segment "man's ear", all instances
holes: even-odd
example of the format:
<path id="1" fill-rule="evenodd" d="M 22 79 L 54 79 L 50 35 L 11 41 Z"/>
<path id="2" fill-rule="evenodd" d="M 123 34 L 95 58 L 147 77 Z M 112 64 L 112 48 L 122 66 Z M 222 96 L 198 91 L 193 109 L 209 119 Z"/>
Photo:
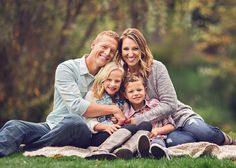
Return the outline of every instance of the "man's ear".
<path id="1" fill-rule="evenodd" d="M 93 49 L 95 45 L 95 43 L 94 41 L 91 45 L 91 49 Z"/>

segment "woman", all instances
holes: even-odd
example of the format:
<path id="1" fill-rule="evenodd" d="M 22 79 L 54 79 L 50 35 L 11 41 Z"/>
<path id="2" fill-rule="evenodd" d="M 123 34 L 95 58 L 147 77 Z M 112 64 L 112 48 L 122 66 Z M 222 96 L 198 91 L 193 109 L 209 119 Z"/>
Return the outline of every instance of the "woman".
<path id="1" fill-rule="evenodd" d="M 236 144 L 236 142 L 230 137 L 217 128 L 209 125 L 205 123 L 201 116 L 200 116 L 191 109 L 191 107 L 180 102 L 177 98 L 175 90 L 166 68 L 162 63 L 158 61 L 153 59 L 153 56 L 142 33 L 138 29 L 132 28 L 128 28 L 121 35 L 119 43 L 117 61 L 123 61 L 125 71 L 129 73 L 134 73 L 142 76 L 146 79 L 147 85 L 147 91 L 149 99 L 155 98 L 159 100 L 159 105 L 148 112 L 138 116 L 134 117 L 133 121 L 137 124 L 143 121 L 149 121 L 155 119 L 161 120 L 171 114 L 176 124 L 177 130 L 170 133 L 166 141 L 166 144 L 168 147 L 189 142 L 207 141 L 213 143 L 220 145 L 227 144 Z"/>

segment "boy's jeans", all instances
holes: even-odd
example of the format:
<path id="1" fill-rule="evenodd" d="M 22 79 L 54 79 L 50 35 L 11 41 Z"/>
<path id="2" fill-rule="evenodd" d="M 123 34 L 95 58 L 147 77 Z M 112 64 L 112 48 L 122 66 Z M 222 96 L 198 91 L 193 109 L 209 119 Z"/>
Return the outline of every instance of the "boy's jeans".
<path id="1" fill-rule="evenodd" d="M 55 127 L 51 130 L 46 123 L 36 123 L 19 120 L 11 120 L 6 123 L 0 130 L 0 156 L 5 156 L 13 153 L 18 151 L 20 144 L 26 144 L 26 150 L 36 149 L 41 148 L 47 146 L 61 146 L 70 145 L 78 147 L 86 148 L 90 145 L 91 137 L 91 133 L 85 122 L 79 116 L 75 115 L 71 115 L 66 117 Z"/>
<path id="2" fill-rule="evenodd" d="M 188 120 L 183 127 L 177 129 L 169 134 L 168 135 L 166 142 L 166 144 L 168 147 L 177 145 L 190 142 L 196 142 L 203 141 L 217 144 L 218 145 L 222 145 L 224 142 L 224 136 L 221 130 L 206 123 L 202 120 L 200 119 L 194 118 Z"/>

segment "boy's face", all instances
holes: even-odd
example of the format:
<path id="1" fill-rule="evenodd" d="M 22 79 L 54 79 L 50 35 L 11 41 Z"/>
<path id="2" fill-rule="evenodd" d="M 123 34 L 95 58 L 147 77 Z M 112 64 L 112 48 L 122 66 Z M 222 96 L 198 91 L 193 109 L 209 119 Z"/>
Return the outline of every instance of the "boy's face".
<path id="1" fill-rule="evenodd" d="M 91 54 L 93 55 L 94 59 L 94 63 L 98 65 L 99 67 L 103 67 L 106 64 L 112 60 L 116 53 L 118 45 L 117 41 L 113 38 L 107 35 L 106 35 L 101 36 L 101 37 L 94 41 L 91 47 Z"/>
<path id="2" fill-rule="evenodd" d="M 124 95 L 126 99 L 127 98 L 134 108 L 136 106 L 137 108 L 140 104 L 142 105 L 144 104 L 145 94 L 146 93 L 145 90 L 144 86 L 142 82 L 143 81 L 137 81 L 133 82 L 129 82 L 125 87 L 125 91 Z"/>

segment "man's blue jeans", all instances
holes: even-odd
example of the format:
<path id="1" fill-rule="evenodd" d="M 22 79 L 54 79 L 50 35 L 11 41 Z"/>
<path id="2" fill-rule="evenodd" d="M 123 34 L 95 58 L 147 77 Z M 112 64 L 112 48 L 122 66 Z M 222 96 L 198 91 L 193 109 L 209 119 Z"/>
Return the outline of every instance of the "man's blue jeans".
<path id="1" fill-rule="evenodd" d="M 63 146 L 68 145 L 85 148 L 89 146 L 91 142 L 91 133 L 87 125 L 82 119 L 82 118 L 76 115 L 71 115 L 64 118 L 57 126 L 52 129 L 45 123 L 34 123 L 25 121 L 17 120 L 11 120 L 6 123 L 0 130 L 0 156 L 5 156 L 13 153 L 18 151 L 20 144 L 26 144 L 26 150 L 38 149 L 47 146 Z"/>
<path id="2" fill-rule="evenodd" d="M 194 119 L 190 119 L 186 122 L 184 126 L 168 134 L 167 141 L 166 139 L 166 144 L 168 147 L 191 142 L 196 142 L 203 141 L 217 144 L 218 145 L 222 145 L 224 142 L 224 135 L 221 130 L 206 123 L 203 120 L 195 118 Z"/>

